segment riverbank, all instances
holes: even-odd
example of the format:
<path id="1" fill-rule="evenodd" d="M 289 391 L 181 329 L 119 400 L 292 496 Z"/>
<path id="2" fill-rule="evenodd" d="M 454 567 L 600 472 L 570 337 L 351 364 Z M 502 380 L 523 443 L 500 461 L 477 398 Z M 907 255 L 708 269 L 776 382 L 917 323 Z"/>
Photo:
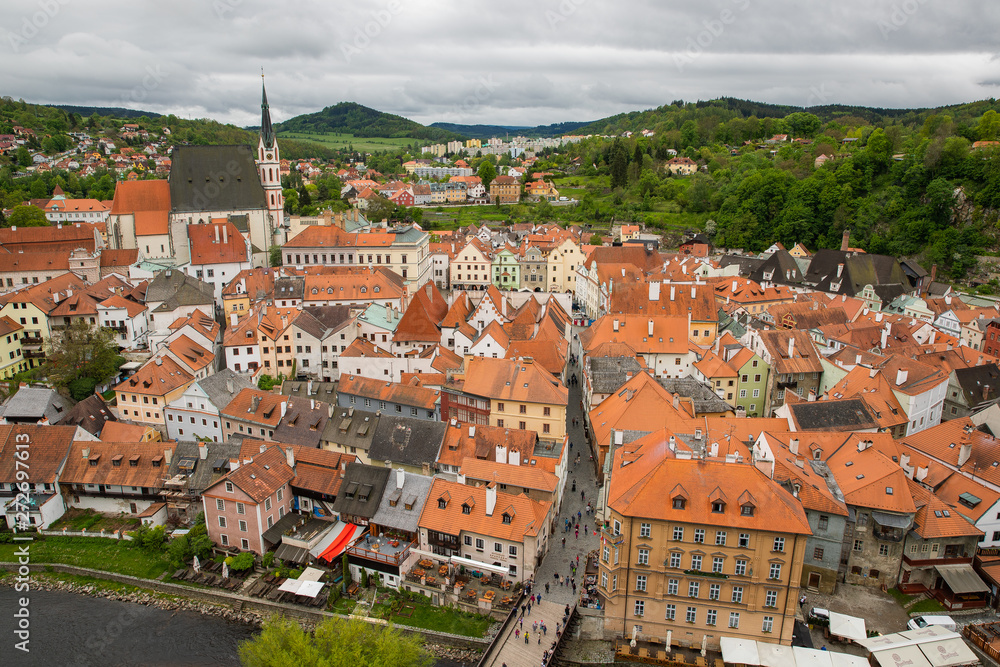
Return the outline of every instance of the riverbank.
<path id="1" fill-rule="evenodd" d="M 229 600 L 221 602 L 205 598 L 222 595 L 215 591 L 191 588 L 155 581 L 122 582 L 123 576 L 112 573 L 77 573 L 81 568 L 55 565 L 42 568 L 32 567 L 31 590 L 66 593 L 118 602 L 130 603 L 174 613 L 189 612 L 241 625 L 256 632 L 270 613 L 283 613 L 297 620 L 304 629 L 311 630 L 325 617 L 333 614 L 271 604 L 266 609 L 252 608 L 261 601 L 241 600 L 236 596 L 226 596 Z M 474 639 L 452 637 L 399 625 L 399 630 L 420 634 L 425 647 L 437 660 L 438 665 L 458 667 L 476 664 L 481 653 Z M 14 573 L 0 570 L 0 586 L 10 588 L 16 583 Z M 471 640 L 472 646 L 468 644 L 457 646 L 434 640 L 435 635 L 449 641 Z M 8 563 L 0 563 L 0 567 L 14 567 Z"/>

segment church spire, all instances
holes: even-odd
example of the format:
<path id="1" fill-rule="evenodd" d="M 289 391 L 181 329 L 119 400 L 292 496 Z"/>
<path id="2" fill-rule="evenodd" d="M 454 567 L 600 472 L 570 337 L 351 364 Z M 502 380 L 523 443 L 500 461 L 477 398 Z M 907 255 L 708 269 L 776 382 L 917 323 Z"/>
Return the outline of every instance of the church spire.
<path id="1" fill-rule="evenodd" d="M 270 116 L 266 94 L 266 90 L 263 83 L 263 71 L 262 73 L 262 97 L 261 110 L 262 114 L 260 136 L 265 148 L 271 149 L 274 146 L 275 138 Z"/>

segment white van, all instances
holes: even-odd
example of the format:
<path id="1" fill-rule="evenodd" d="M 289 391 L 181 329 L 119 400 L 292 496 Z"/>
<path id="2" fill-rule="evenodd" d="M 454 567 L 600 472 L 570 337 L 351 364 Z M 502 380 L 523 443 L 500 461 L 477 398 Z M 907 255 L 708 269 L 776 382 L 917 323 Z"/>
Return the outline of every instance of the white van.
<path id="1" fill-rule="evenodd" d="M 932 625 L 941 626 L 952 631 L 957 632 L 957 624 L 951 617 L 942 615 L 924 615 L 915 617 L 909 620 L 907 624 L 907 628 L 913 630 L 923 628 Z"/>

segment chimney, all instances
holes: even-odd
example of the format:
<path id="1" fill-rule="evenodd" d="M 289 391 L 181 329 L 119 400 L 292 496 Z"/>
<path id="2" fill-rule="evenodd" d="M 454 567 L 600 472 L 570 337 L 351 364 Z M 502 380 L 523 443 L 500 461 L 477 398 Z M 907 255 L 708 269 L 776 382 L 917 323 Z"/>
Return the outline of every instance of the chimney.
<path id="1" fill-rule="evenodd" d="M 680 398 L 678 393 L 674 393 L 672 399 L 672 403 L 674 410 L 679 409 L 679 402 Z"/>
<path id="2" fill-rule="evenodd" d="M 929 283 L 935 282 L 936 278 L 937 268 L 937 264 L 933 264 L 931 270 Z"/>
<path id="3" fill-rule="evenodd" d="M 889 334 L 887 330 L 883 329 L 881 332 L 880 346 L 883 350 L 886 346 Z"/>
<path id="4" fill-rule="evenodd" d="M 236 312 L 232 312 L 230 315 L 230 325 L 233 329 L 237 326 L 238 320 L 238 316 Z"/>
<path id="5" fill-rule="evenodd" d="M 256 412 L 259 406 L 261 400 L 260 396 L 253 396 L 251 402 L 248 412 L 252 414 Z"/>
<path id="6" fill-rule="evenodd" d="M 405 477 L 405 472 L 403 468 L 398 468 L 396 471 L 396 489 L 402 489 L 404 485 Z"/>
<path id="7" fill-rule="evenodd" d="M 90 453 L 90 448 L 82 448 L 82 457 L 85 459 L 89 459 Z"/>
<path id="8" fill-rule="evenodd" d="M 674 301 L 675 299 L 675 294 L 676 290 L 675 286 L 672 285 L 670 288 L 670 301 Z"/>
<path id="9" fill-rule="evenodd" d="M 799 451 L 799 439 L 794 438 L 790 440 L 789 447 L 790 452 L 795 455 L 798 455 Z"/>
<path id="10" fill-rule="evenodd" d="M 810 402 L 815 402 L 817 399 L 817 393 L 815 389 L 811 388 L 809 391 L 807 401 Z"/>
<path id="11" fill-rule="evenodd" d="M 486 516 L 492 516 L 495 509 L 497 498 L 497 493 L 495 483 L 490 482 L 486 487 Z"/>
<path id="12" fill-rule="evenodd" d="M 794 337 L 789 337 L 788 342 L 788 358 L 793 358 L 794 356 L 795 341 Z"/>
<path id="13" fill-rule="evenodd" d="M 732 283 L 732 290 L 733 292 L 737 291 L 738 287 L 738 282 L 737 280 L 733 280 Z"/>
<path id="14" fill-rule="evenodd" d="M 932 329 L 929 335 L 928 343 L 930 344 L 934 344 L 936 337 L 936 330 Z"/>
<path id="15" fill-rule="evenodd" d="M 946 295 L 944 298 L 946 305 L 951 305 L 952 301 L 952 297 L 950 295 Z"/>
<path id="16" fill-rule="evenodd" d="M 263 454 L 266 450 L 266 444 L 262 442 L 259 447 L 259 453 Z"/>
<path id="17" fill-rule="evenodd" d="M 896 386 L 900 386 L 906 383 L 908 375 L 908 371 L 900 368 L 897 372 L 896 382 Z"/>
<path id="18" fill-rule="evenodd" d="M 653 336 L 654 328 L 654 323 L 653 319 L 649 319 L 648 322 L 648 336 L 651 337 Z"/>
<path id="19" fill-rule="evenodd" d="M 206 460 L 208 455 L 208 451 L 207 444 L 203 443 L 199 443 L 199 456 L 200 460 Z"/>
<path id="20" fill-rule="evenodd" d="M 393 318 L 393 307 L 388 301 L 385 305 L 386 317 L 388 322 L 392 322 Z"/>
<path id="21" fill-rule="evenodd" d="M 469 438 L 473 438 L 475 437 L 476 429 L 475 425 L 471 425 L 468 430 L 468 436 Z"/>
<path id="22" fill-rule="evenodd" d="M 294 474 L 296 465 L 295 456 L 293 447 L 288 447 L 285 451 L 287 465 L 292 469 Z"/>
<path id="23" fill-rule="evenodd" d="M 429 281 L 425 286 L 425 293 L 428 299 L 432 299 L 432 289 L 433 289 L 432 285 Z"/>
<path id="24" fill-rule="evenodd" d="M 862 356 L 861 354 L 857 354 L 856 357 L 855 365 L 860 365 L 862 361 Z"/>
<path id="25" fill-rule="evenodd" d="M 971 442 L 962 442 L 959 453 L 958 464 L 959 468 L 967 462 L 971 455 Z"/>
<path id="26" fill-rule="evenodd" d="M 619 331 L 619 320 L 614 318 L 613 323 L 613 329 L 614 333 Z"/>
<path id="27" fill-rule="evenodd" d="M 840 263 L 842 264 L 838 264 L 837 269 L 837 276 L 838 278 L 842 277 L 843 270 L 844 268 L 844 264 Z"/>
<path id="28" fill-rule="evenodd" d="M 658 301 L 660 288 L 661 283 L 657 281 L 649 282 L 649 301 L 653 302 Z"/>
<path id="29" fill-rule="evenodd" d="M 228 229 L 227 225 L 222 225 L 223 239 L 223 244 L 227 244 L 228 242 Z"/>
<path id="30" fill-rule="evenodd" d="M 307 382 L 307 395 L 312 395 L 312 391 L 313 383 L 312 379 Z"/>
<path id="31" fill-rule="evenodd" d="M 161 357 L 157 357 L 155 361 L 155 364 L 158 366 L 162 366 L 163 360 L 163 358 Z"/>
<path id="32" fill-rule="evenodd" d="M 215 243 L 218 244 L 220 239 L 219 225 L 213 225 L 215 234 Z"/>
<path id="33" fill-rule="evenodd" d="M 697 292 L 696 287 L 692 286 L 690 291 L 691 299 L 695 299 L 696 297 Z"/>
<path id="34" fill-rule="evenodd" d="M 845 252 L 849 249 L 850 245 L 850 230 L 845 229 L 842 238 L 841 251 Z"/>
<path id="35" fill-rule="evenodd" d="M 287 401 L 282 401 L 280 404 L 280 412 L 282 419 L 285 416 L 288 404 Z"/>
<path id="36" fill-rule="evenodd" d="M 990 388 L 990 384 L 985 384 L 982 388 L 982 393 L 983 401 L 984 401 L 988 400 Z"/>
<path id="37" fill-rule="evenodd" d="M 230 394 L 234 393 L 234 385 L 233 380 L 231 377 L 226 380 L 226 388 L 228 393 Z"/>
<path id="38" fill-rule="evenodd" d="M 315 399 L 310 398 L 310 410 L 315 410 Z"/>
<path id="39" fill-rule="evenodd" d="M 165 449 L 164 452 L 164 459 L 167 465 L 171 463 L 173 451 L 172 449 Z"/>

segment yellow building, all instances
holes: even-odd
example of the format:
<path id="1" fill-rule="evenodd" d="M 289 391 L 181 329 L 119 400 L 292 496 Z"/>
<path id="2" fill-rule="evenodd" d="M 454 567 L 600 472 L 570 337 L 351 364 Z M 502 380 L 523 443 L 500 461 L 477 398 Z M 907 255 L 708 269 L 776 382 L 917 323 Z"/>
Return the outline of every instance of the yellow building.
<path id="1" fill-rule="evenodd" d="M 665 428 L 617 449 L 611 466 L 599 563 L 598 590 L 605 607 L 605 634 L 610 637 L 662 640 L 669 635 L 673 645 L 700 646 L 707 640 L 707 646 L 717 650 L 722 636 L 790 645 L 807 537 L 812 533 L 800 501 L 751 464 L 681 458 L 684 447 Z"/>
<path id="2" fill-rule="evenodd" d="M 171 402 L 179 398 L 195 378 L 169 356 L 162 356 L 148 361 L 131 376 L 114 387 L 120 419 L 131 422 L 165 428 L 164 408 Z"/>
<path id="3" fill-rule="evenodd" d="M 29 367 L 22 350 L 21 343 L 23 336 L 23 327 L 9 317 L 3 315 L 0 319 L 0 379 L 8 379 Z"/>
<path id="4" fill-rule="evenodd" d="M 466 356 L 464 364 L 464 375 L 456 373 L 453 381 L 445 385 L 442 397 L 442 419 L 456 419 L 499 427 L 535 431 L 542 442 L 562 442 L 566 434 L 566 410 L 568 402 L 568 390 L 559 380 L 529 358 L 513 359 L 502 359 Z M 483 408 L 479 410 L 463 410 L 470 402 Z M 466 418 L 459 418 L 460 409 Z"/>
<path id="5" fill-rule="evenodd" d="M 587 260 L 579 245 L 570 238 L 566 238 L 549 252 L 547 258 L 547 272 L 548 292 L 573 292 L 576 284 L 577 269 Z"/>
<path id="6" fill-rule="evenodd" d="M 44 358 L 43 342 L 51 337 L 49 314 L 56 309 L 61 301 L 84 289 L 83 281 L 73 273 L 67 272 L 52 279 L 3 296 L 0 300 L 0 317 L 7 316 L 24 328 L 21 334 L 21 343 L 23 347 L 23 356 L 27 359 L 29 368 L 39 365 Z M 58 323 L 64 322 L 60 318 Z"/>

